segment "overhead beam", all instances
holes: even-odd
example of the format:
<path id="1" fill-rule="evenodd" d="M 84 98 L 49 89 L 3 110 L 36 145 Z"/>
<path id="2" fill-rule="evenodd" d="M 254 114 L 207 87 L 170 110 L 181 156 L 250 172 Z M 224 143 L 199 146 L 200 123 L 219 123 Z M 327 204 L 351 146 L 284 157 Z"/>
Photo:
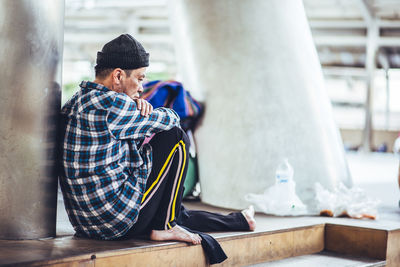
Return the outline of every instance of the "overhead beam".
<path id="1" fill-rule="evenodd" d="M 345 76 L 356 77 L 365 78 L 366 74 L 366 72 L 364 68 L 344 67 L 329 67 L 323 66 L 322 69 L 325 76 L 337 76 L 341 77 Z"/>
<path id="2" fill-rule="evenodd" d="M 84 1 L 81 3 L 76 4 L 69 6 L 71 7 L 67 10 L 90 10 L 92 11 L 98 9 L 111 8 L 115 9 L 116 8 L 130 8 L 153 7 L 165 7 L 167 4 L 167 0 L 145 0 L 147 1 L 139 0 L 131 0 L 129 1 L 100 1 L 92 2 L 94 3 Z"/>
<path id="3" fill-rule="evenodd" d="M 102 29 L 104 32 L 104 29 L 111 28 L 123 28 L 127 27 L 123 25 L 122 20 L 116 19 L 112 19 L 98 18 L 100 19 L 82 20 L 77 20 L 73 19 L 69 20 L 66 20 L 64 26 L 67 32 L 69 30 L 72 28 L 74 29 L 91 30 L 98 30 Z"/>
<path id="4" fill-rule="evenodd" d="M 328 20 L 316 19 L 312 19 L 308 21 L 311 28 L 332 29 L 360 29 L 367 28 L 367 23 L 363 20 Z M 381 28 L 400 28 L 400 21 L 381 19 L 376 19 L 377 21 L 377 25 Z"/>
<path id="5" fill-rule="evenodd" d="M 103 34 L 94 33 L 80 32 L 82 33 L 64 32 L 64 42 L 67 44 L 73 43 L 86 44 L 99 44 L 103 45 L 112 39 L 118 36 L 114 33 L 101 33 Z M 172 36 L 169 34 L 138 34 L 134 37 L 141 41 L 141 43 L 148 44 L 152 44 L 156 43 L 168 45 L 172 43 Z"/>
<path id="6" fill-rule="evenodd" d="M 358 46 L 363 47 L 365 46 L 367 41 L 367 37 L 363 36 L 339 36 L 335 35 L 337 36 L 313 36 L 314 42 L 317 46 Z"/>
<path id="7" fill-rule="evenodd" d="M 310 20 L 309 23 L 310 27 L 313 28 L 334 29 L 338 28 L 349 29 L 362 28 L 366 28 L 366 24 L 365 21 L 361 20 Z"/>
<path id="8" fill-rule="evenodd" d="M 142 1 L 144 0 L 135 1 L 129 0 L 131 1 L 101 1 L 96 3 L 96 8 L 130 8 L 151 7 L 164 7 L 168 4 L 166 0 L 150 0 Z"/>
<path id="9" fill-rule="evenodd" d="M 383 20 L 379 19 L 378 18 L 377 23 L 380 28 L 400 28 L 400 21 L 396 20 L 398 21 L 388 20 Z"/>
<path id="10" fill-rule="evenodd" d="M 309 9 L 307 9 L 307 17 L 310 19 L 322 19 L 320 18 L 329 19 L 335 19 L 343 17 L 346 18 L 350 19 L 360 16 L 359 11 L 355 8 L 351 10 L 346 10 L 346 14 L 343 14 L 342 10 L 333 8 L 331 7 L 328 7 L 324 8 L 319 8 L 315 10 Z M 322 3 L 325 1 L 320 1 L 318 2 Z"/>
<path id="11" fill-rule="evenodd" d="M 320 46 L 333 46 L 342 47 L 340 46 L 347 47 L 363 47 L 367 46 L 368 37 L 364 36 L 315 36 L 313 37 L 315 45 Z M 376 40 L 376 47 L 400 47 L 400 37 L 380 37 L 378 36 Z"/>

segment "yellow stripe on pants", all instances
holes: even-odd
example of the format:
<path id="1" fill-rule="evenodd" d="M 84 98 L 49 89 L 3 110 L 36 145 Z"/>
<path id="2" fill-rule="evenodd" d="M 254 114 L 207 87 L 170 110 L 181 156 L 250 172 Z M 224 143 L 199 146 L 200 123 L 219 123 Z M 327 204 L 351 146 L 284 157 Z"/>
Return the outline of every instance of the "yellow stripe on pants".
<path id="1" fill-rule="evenodd" d="M 180 176 L 178 182 L 177 189 L 176 189 L 174 198 L 172 208 L 172 212 L 170 222 L 172 222 L 175 218 L 175 206 L 177 197 L 183 174 L 185 168 L 186 160 L 186 154 L 185 145 L 183 141 L 181 139 L 180 143 L 182 144 L 183 149 L 183 153 L 184 157 L 183 160 L 183 164 L 181 170 Z M 168 222 L 169 227 L 171 228 L 170 224 Z"/>
<path id="2" fill-rule="evenodd" d="M 157 178 L 156 179 L 149 188 L 144 194 L 141 203 L 143 203 L 144 202 L 147 196 L 158 182 L 170 160 L 175 151 L 181 142 L 184 143 L 181 141 L 178 143 L 177 143 L 171 151 L 159 173 Z"/>

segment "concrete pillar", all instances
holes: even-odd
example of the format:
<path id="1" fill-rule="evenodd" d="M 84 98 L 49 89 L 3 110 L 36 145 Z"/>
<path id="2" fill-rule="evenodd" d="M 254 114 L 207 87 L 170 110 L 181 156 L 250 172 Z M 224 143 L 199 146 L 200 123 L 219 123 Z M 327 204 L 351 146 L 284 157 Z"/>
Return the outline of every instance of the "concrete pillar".
<path id="1" fill-rule="evenodd" d="M 55 145 L 57 117 L 61 102 L 61 77 L 63 34 L 64 0 L 1 0 L 0 6 L 0 148 L 0 239 L 30 239 L 54 236 L 56 231 L 57 176 L 55 172 Z"/>
<path id="2" fill-rule="evenodd" d="M 328 189 L 332 189 L 340 181 L 351 187 L 352 182 L 348 169 L 340 134 L 334 122 L 330 101 L 325 90 L 321 68 L 301 0 L 175 0 L 171 9 L 172 24 L 176 38 L 178 62 L 182 71 L 183 80 L 187 88 L 196 92 L 205 91 L 206 107 L 204 120 L 196 135 L 198 144 L 202 198 L 205 203 L 228 208 L 244 208 L 247 204 L 244 200 L 244 195 L 251 192 L 260 193 L 275 182 L 275 169 L 285 156 L 294 168 L 294 178 L 297 184 L 297 193 L 307 205 L 313 205 L 313 187 L 315 182 L 319 182 Z"/>
<path id="3" fill-rule="evenodd" d="M 376 60 L 378 49 L 377 44 L 377 40 L 379 37 L 379 30 L 376 19 L 372 19 L 369 23 L 368 30 L 368 34 L 366 50 L 366 62 L 365 67 L 367 75 L 366 78 L 366 89 L 365 112 L 365 122 L 363 134 L 362 151 L 367 152 L 371 152 L 372 148 L 373 120 L 373 104 L 374 84 L 376 64 Z"/>

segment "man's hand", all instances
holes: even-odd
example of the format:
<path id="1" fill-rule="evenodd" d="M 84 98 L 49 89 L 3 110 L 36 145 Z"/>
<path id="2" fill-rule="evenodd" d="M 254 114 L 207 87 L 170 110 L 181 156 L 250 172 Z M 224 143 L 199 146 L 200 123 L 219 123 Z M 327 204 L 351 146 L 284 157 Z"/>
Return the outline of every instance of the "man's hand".
<path id="1" fill-rule="evenodd" d="M 136 101 L 138 110 L 140 110 L 142 116 L 147 116 L 152 113 L 153 109 L 152 105 L 147 101 L 143 99 L 137 98 L 135 98 L 134 101 Z"/>

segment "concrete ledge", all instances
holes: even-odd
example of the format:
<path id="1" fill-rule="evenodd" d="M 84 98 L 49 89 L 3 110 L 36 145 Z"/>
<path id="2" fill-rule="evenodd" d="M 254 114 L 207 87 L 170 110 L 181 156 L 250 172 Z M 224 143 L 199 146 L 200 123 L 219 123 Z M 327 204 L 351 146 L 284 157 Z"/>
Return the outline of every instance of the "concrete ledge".
<path id="1" fill-rule="evenodd" d="M 32 240 L 18 241 L 0 241 L 0 251 L 5 252 L 11 247 L 10 253 L 14 254 L 13 259 L 1 253 L 0 260 L 0 265 L 49 266 L 143 266 L 208 266 L 201 245 L 194 246 L 179 242 L 162 242 L 129 240 L 121 241 L 100 241 L 68 237 L 37 241 Z M 277 231 L 237 233 L 225 233 L 216 237 L 228 256 L 227 260 L 220 265 L 224 266 L 232 266 L 252 264 L 295 256 L 311 254 L 322 251 L 324 247 L 324 223 L 311 226 L 299 227 Z M 31 257 L 24 257 L 24 252 L 30 249 Z M 36 257 L 32 258 L 35 253 Z"/>
<path id="2" fill-rule="evenodd" d="M 341 253 L 346 255 L 363 256 L 382 260 L 386 259 L 386 252 L 387 248 L 388 234 L 386 230 L 371 229 L 359 227 L 330 224 L 325 224 L 325 250 L 335 252 Z"/>
<path id="3" fill-rule="evenodd" d="M 310 254 L 322 251 L 324 246 L 324 225 L 314 225 L 316 226 L 303 227 L 282 231 L 275 231 L 271 233 L 249 233 L 217 238 L 223 248 L 228 256 L 228 259 L 218 266 L 238 266 L 275 260 L 290 257 Z M 201 246 L 196 246 L 184 245 L 182 246 L 169 246 L 165 248 L 161 247 L 156 249 L 130 251 L 126 251 L 118 253 L 100 253 L 96 255 L 95 266 L 120 266 L 128 264 L 132 266 L 206 266 L 207 262 L 202 250 Z"/>
<path id="4" fill-rule="evenodd" d="M 214 235 L 220 243 L 229 258 L 220 266 L 239 266 L 248 265 L 305 255 L 313 254 L 324 251 L 357 257 L 364 257 L 385 261 L 388 266 L 400 266 L 400 229 L 381 229 L 326 223 L 312 224 L 283 229 L 253 232 L 218 233 Z M 0 240 L 0 266 L 55 266 L 59 267 L 70 266 L 207 266 L 206 258 L 200 245 L 194 246 L 179 242 L 158 242 L 145 240 L 104 241 L 75 238 L 70 237 L 41 240 L 24 240 L 18 241 Z"/>
<path id="5" fill-rule="evenodd" d="M 325 224 L 325 250 L 353 256 L 359 256 L 382 260 L 386 260 L 386 266 L 400 266 L 400 230 L 390 230 L 374 229 L 362 227 L 338 225 L 332 224 Z"/>

